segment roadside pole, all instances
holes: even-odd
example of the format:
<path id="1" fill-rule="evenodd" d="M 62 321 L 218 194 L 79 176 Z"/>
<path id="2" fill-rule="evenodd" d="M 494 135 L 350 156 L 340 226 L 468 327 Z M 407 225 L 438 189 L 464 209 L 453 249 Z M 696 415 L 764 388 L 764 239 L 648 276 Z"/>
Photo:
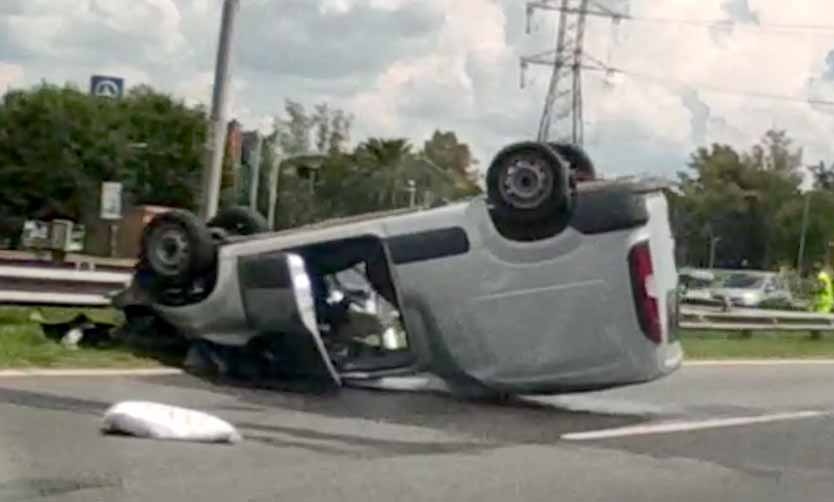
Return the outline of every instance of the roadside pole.
<path id="1" fill-rule="evenodd" d="M 711 237 L 710 247 L 709 264 L 709 268 L 710 270 L 714 269 L 715 262 L 716 248 L 717 243 L 721 240 L 721 237 Z"/>
<path id="2" fill-rule="evenodd" d="M 205 157 L 202 175 L 200 200 L 198 206 L 200 210 L 200 215 L 204 220 L 208 220 L 216 214 L 218 206 L 222 164 L 224 155 L 227 130 L 227 115 L 228 83 L 230 75 L 230 69 L 231 50 L 234 37 L 234 30 L 235 18 L 239 10 L 239 0 L 225 0 L 223 8 L 213 90 L 211 114 L 208 129 Z"/>
<path id="3" fill-rule="evenodd" d="M 251 210 L 257 212 L 258 208 L 257 203 L 258 199 L 259 181 L 261 164 L 263 139 L 260 133 L 258 131 L 256 138 L 255 143 L 250 160 L 249 200 L 249 205 Z"/>
<path id="4" fill-rule="evenodd" d="M 412 208 L 416 205 L 416 192 L 417 191 L 415 181 L 410 179 L 408 181 L 409 203 L 409 207 Z"/>
<path id="5" fill-rule="evenodd" d="M 280 171 L 284 158 L 279 153 L 273 161 L 274 162 L 270 167 L 269 190 L 268 222 L 270 230 L 274 230 L 275 226 L 275 220 L 278 186 L 280 179 Z"/>
<path id="6" fill-rule="evenodd" d="M 797 269 L 799 274 L 802 274 L 804 263 L 804 255 L 809 214 L 810 205 L 811 191 L 805 193 L 803 214 L 801 226 L 801 232 L 800 239 L 797 262 Z"/>

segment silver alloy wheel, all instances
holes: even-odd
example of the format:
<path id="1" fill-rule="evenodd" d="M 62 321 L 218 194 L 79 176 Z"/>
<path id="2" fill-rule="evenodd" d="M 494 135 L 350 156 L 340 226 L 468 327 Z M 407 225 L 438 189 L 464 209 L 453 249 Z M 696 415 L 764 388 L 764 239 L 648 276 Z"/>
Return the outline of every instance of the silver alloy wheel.
<path id="1" fill-rule="evenodd" d="M 188 269 L 191 251 L 188 238 L 184 229 L 175 225 L 166 225 L 156 230 L 151 246 L 149 257 L 152 267 L 159 275 L 176 276 L 183 273 Z"/>
<path id="2" fill-rule="evenodd" d="M 501 173 L 499 184 L 500 194 L 506 203 L 518 209 L 534 209 L 542 205 L 553 193 L 555 182 L 552 172 L 543 158 L 535 157 L 518 157 L 512 160 Z"/>

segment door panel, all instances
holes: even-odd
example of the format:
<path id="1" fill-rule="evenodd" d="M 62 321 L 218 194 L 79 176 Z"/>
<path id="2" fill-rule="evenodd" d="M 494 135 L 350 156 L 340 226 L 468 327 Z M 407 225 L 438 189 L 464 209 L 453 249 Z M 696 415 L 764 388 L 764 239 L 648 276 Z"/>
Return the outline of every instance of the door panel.
<path id="1" fill-rule="evenodd" d="M 239 261 L 241 292 L 248 323 L 258 334 L 259 340 L 266 344 L 274 358 L 274 364 L 278 373 L 285 377 L 304 379 L 312 378 L 326 381 L 335 385 L 341 385 L 341 380 L 331 361 L 319 332 L 310 277 L 307 272 L 303 258 L 296 254 L 278 252 L 267 254 L 243 257 Z"/>

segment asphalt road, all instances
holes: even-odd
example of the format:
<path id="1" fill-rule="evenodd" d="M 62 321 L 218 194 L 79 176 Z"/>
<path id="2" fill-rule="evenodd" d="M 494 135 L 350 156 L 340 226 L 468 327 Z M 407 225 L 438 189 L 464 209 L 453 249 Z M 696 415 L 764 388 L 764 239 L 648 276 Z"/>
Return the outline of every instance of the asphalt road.
<path id="1" fill-rule="evenodd" d="M 0 379 L 0 501 L 37 500 L 84 501 L 108 500 L 303 501 L 328 500 L 378 501 L 407 500 L 548 501 L 558 500 L 662 502 L 832 500 L 834 481 L 834 365 L 690 367 L 656 383 L 606 392 L 493 404 L 462 402 L 442 395 L 400 394 L 353 390 L 329 395 L 311 395 L 215 385 L 187 376 L 143 377 L 29 377 Z M 235 446 L 165 442 L 101 435 L 98 430 L 99 415 L 113 402 L 128 399 L 146 399 L 197 408 L 217 414 L 237 425 L 246 439 Z M 613 430 L 613 437 L 585 440 L 565 439 L 565 434 Z M 672 423 L 681 429 L 658 434 L 655 425 Z M 752 417 L 777 417 L 765 423 L 745 423 Z M 721 420 L 738 419 L 731 427 Z"/>

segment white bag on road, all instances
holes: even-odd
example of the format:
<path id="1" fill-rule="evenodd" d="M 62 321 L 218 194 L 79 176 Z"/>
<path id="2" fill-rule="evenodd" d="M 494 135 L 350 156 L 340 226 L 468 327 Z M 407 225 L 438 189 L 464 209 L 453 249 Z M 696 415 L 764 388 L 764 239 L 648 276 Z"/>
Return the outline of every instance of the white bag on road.
<path id="1" fill-rule="evenodd" d="M 141 401 L 126 401 L 115 404 L 106 411 L 103 419 L 102 430 L 106 432 L 118 432 L 146 438 L 206 442 L 222 442 L 235 443 L 241 440 L 240 434 L 231 424 L 214 416 L 198 411 L 158 403 Z"/>

